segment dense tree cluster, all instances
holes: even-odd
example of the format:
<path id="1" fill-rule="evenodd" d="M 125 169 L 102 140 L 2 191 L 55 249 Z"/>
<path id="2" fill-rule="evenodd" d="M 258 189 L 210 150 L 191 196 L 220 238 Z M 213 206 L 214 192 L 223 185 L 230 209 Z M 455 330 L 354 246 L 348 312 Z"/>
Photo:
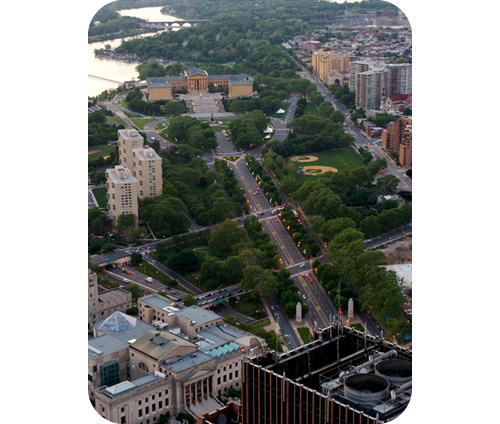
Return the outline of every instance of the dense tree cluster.
<path id="1" fill-rule="evenodd" d="M 239 227 L 235 221 L 227 220 L 215 229 L 212 233 L 208 243 L 212 255 L 206 256 L 201 266 L 200 280 L 203 285 L 209 289 L 213 289 L 221 285 L 237 284 L 241 282 L 246 290 L 255 290 L 255 296 L 267 298 L 276 292 L 276 278 L 271 269 L 277 266 L 279 256 L 267 233 L 263 229 L 257 218 L 246 218 L 244 227 Z"/>
<path id="2" fill-rule="evenodd" d="M 139 88 L 135 88 L 129 92 L 125 100 L 127 104 L 128 109 L 141 114 L 151 116 L 161 116 L 165 113 L 163 113 L 161 105 L 156 102 L 148 102 L 143 100 L 143 94 Z"/>
<path id="3" fill-rule="evenodd" d="M 229 166 L 228 163 L 222 160 L 216 160 L 214 164 L 217 170 L 222 178 L 222 183 L 227 194 L 233 201 L 237 208 L 234 214 L 240 216 L 243 212 L 248 214 L 250 209 L 245 196 L 244 192 L 238 182 L 236 178 L 234 173 Z"/>
<path id="4" fill-rule="evenodd" d="M 309 220 L 312 229 L 315 233 L 320 234 L 325 242 L 332 240 L 338 233 L 347 228 L 356 228 L 362 231 L 367 239 L 402 226 L 411 222 L 412 214 L 410 205 L 405 203 L 399 207 L 393 202 L 389 204 L 383 204 L 378 208 L 365 210 L 361 208 L 373 207 L 376 203 L 379 194 L 384 194 L 388 190 L 395 190 L 398 179 L 389 174 L 378 179 L 377 184 L 373 184 L 374 175 L 378 172 L 379 168 L 375 164 L 374 168 L 362 167 L 356 168 L 348 172 L 343 171 L 324 174 L 314 181 L 306 182 L 292 194 L 294 200 L 301 202 L 305 213 L 311 216 Z"/>
<path id="5" fill-rule="evenodd" d="M 246 150 L 246 149 L 258 147 L 263 143 L 263 133 L 267 126 L 268 118 L 265 117 L 261 111 L 255 110 L 239 118 L 231 120 L 229 127 L 232 140 L 237 148 Z"/>
<path id="6" fill-rule="evenodd" d="M 390 271 L 380 265 L 384 264 L 386 259 L 384 254 L 379 251 L 364 251 L 364 234 L 353 228 L 347 228 L 335 236 L 328 246 L 329 258 L 332 263 L 335 274 L 350 286 L 354 292 L 359 294 L 359 301 L 362 309 L 371 311 L 379 322 L 388 321 L 389 329 L 393 326 L 400 327 L 405 321 L 402 309 L 404 298 L 399 287 L 397 277 L 394 271 Z"/>
<path id="7" fill-rule="evenodd" d="M 199 120 L 193 117 L 187 116 L 176 116 L 171 119 L 168 128 L 169 137 L 177 144 L 186 144 L 195 149 L 200 149 L 208 151 L 217 148 L 217 143 L 214 130 L 210 127 L 208 123 Z"/>
<path id="8" fill-rule="evenodd" d="M 99 110 L 88 114 L 88 146 L 104 145 L 113 140 L 117 140 L 117 130 L 125 128 L 122 126 L 117 126 L 107 123 L 106 116 L 111 115 L 111 112 Z"/>
<path id="9" fill-rule="evenodd" d="M 335 99 L 336 99 L 346 106 L 347 108 L 351 109 L 355 109 L 355 92 L 350 92 L 347 83 L 342 86 L 339 84 L 334 84 L 330 86 L 330 90 L 333 94 Z"/>

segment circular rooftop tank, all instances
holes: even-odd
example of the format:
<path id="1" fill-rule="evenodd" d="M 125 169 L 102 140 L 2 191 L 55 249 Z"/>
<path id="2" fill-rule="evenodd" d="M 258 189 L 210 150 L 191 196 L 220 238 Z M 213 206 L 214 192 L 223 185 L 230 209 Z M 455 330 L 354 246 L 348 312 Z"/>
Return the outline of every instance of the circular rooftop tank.
<path id="1" fill-rule="evenodd" d="M 391 384 L 395 384 L 400 385 L 406 383 L 412 379 L 412 363 L 404 360 L 396 359 L 388 359 L 390 360 L 381 361 L 375 365 L 375 369 L 376 375 L 381 376 L 388 380 Z"/>
<path id="2" fill-rule="evenodd" d="M 380 376 L 372 374 L 356 374 L 346 378 L 344 385 L 344 393 L 347 398 L 361 405 L 372 405 L 385 399 L 389 396 L 389 382 L 384 378 Z"/>

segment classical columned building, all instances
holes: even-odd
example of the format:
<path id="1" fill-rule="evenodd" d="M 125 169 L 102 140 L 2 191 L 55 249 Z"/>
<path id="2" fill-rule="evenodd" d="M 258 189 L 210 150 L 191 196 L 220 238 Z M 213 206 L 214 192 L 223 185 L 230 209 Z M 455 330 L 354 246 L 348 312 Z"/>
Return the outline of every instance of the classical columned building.
<path id="1" fill-rule="evenodd" d="M 148 98 L 150 101 L 163 100 L 172 100 L 175 93 L 192 93 L 225 92 L 229 98 L 248 97 L 252 96 L 253 92 L 253 79 L 249 76 L 244 74 L 228 75 L 215 75 L 211 76 L 204 70 L 197 68 L 191 68 L 183 72 L 185 75 L 170 77 L 171 76 L 147 78 L 147 86 Z"/>

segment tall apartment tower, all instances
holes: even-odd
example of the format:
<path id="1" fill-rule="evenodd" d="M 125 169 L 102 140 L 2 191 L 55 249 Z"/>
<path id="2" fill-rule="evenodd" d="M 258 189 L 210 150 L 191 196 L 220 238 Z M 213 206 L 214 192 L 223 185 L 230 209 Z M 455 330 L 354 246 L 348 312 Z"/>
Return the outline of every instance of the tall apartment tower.
<path id="1" fill-rule="evenodd" d="M 410 168 L 412 165 L 412 118 L 406 118 L 406 124 L 405 129 L 403 133 L 401 142 L 399 146 L 399 162 L 403 168 Z"/>
<path id="2" fill-rule="evenodd" d="M 357 74 L 369 71 L 370 69 L 370 65 L 366 62 L 357 61 L 355 62 L 351 62 L 350 65 L 350 70 L 349 91 L 351 92 L 355 91 L 356 78 Z"/>
<path id="3" fill-rule="evenodd" d="M 139 148 L 134 148 L 132 155 L 132 174 L 138 183 L 137 189 L 139 198 L 160 196 L 162 193 L 162 160 L 152 148 L 146 147 Z"/>
<path id="4" fill-rule="evenodd" d="M 115 226 L 116 226 L 119 215 L 132 214 L 136 216 L 136 225 L 138 221 L 137 181 L 126 167 L 118 165 L 111 169 L 106 169 L 107 179 L 106 185 L 107 189 L 108 206 L 109 214 Z"/>
<path id="5" fill-rule="evenodd" d="M 385 148 L 390 151 L 397 152 L 399 155 L 399 161 L 402 167 L 407 168 L 411 167 L 412 163 L 412 118 L 403 118 L 393 122 L 387 126 L 382 135 L 382 142 Z"/>
<path id="6" fill-rule="evenodd" d="M 131 170 L 133 167 L 133 149 L 142 147 L 144 141 L 142 137 L 138 132 L 138 131 L 132 128 L 118 130 L 119 152 L 119 160 L 121 165 Z"/>
<path id="7" fill-rule="evenodd" d="M 396 94 L 408 94 L 412 95 L 412 64 L 392 64 L 386 66 L 389 72 L 388 79 L 388 83 L 386 95 L 388 96 L 392 96 Z"/>
<path id="8" fill-rule="evenodd" d="M 333 52 L 331 51 L 325 52 L 321 49 L 312 53 L 312 59 L 313 73 L 318 76 L 321 80 L 326 81 L 329 72 L 333 70 L 341 72 L 345 71 L 349 72 L 350 66 L 350 62 L 349 55 L 346 53 L 342 54 Z"/>
<path id="9" fill-rule="evenodd" d="M 384 94 L 387 95 L 386 89 L 389 71 L 386 69 L 380 69 L 359 73 L 357 74 L 355 80 L 355 91 L 356 107 L 366 109 L 364 110 L 375 109 L 380 109 L 381 100 Z"/>

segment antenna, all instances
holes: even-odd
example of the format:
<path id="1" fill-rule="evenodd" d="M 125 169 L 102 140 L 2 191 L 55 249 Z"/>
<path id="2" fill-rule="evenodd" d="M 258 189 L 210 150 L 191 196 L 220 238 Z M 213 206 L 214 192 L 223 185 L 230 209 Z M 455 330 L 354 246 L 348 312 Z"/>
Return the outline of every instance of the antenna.
<path id="1" fill-rule="evenodd" d="M 339 344 L 340 334 L 340 319 L 341 321 L 340 312 L 340 283 L 339 281 L 338 290 L 338 294 L 337 298 L 338 300 L 337 305 L 338 303 L 337 312 L 338 319 L 337 322 L 337 362 L 341 361 L 340 360 Z"/>

